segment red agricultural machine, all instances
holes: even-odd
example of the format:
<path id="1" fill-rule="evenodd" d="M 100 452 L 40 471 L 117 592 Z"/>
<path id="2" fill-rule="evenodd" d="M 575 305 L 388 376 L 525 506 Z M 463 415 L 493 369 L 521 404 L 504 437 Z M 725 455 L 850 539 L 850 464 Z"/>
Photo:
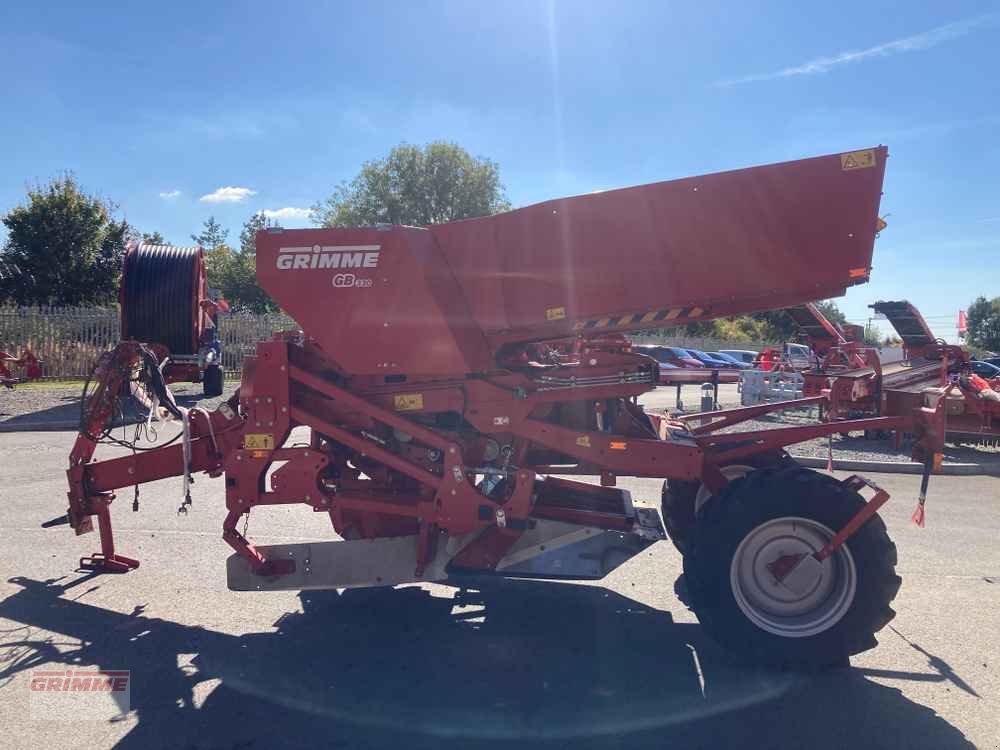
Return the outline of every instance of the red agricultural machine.
<path id="1" fill-rule="evenodd" d="M 863 339 L 850 341 L 842 340 L 817 348 L 820 358 L 816 368 L 806 374 L 805 392 L 810 395 L 817 394 L 823 389 L 830 389 L 830 416 L 835 418 L 855 413 L 900 413 L 893 402 L 896 392 L 908 390 L 918 394 L 927 388 L 948 385 L 950 371 L 954 372 L 968 361 L 968 356 L 960 347 L 946 344 L 934 336 L 919 312 L 908 301 L 895 302 L 878 302 L 870 306 L 877 313 L 884 315 L 900 335 L 903 345 L 903 358 L 893 362 L 882 362 L 878 349 L 865 344 Z M 810 333 L 811 344 L 817 346 Z M 917 401 L 922 405 L 922 396 Z"/>
<path id="2" fill-rule="evenodd" d="M 30 350 L 26 350 L 16 357 L 5 351 L 0 350 L 0 385 L 12 390 L 14 385 L 42 378 L 42 363 Z M 23 369 L 23 375 L 16 375 L 11 368 Z"/>
<path id="3" fill-rule="evenodd" d="M 853 336 L 849 339 L 811 305 L 789 310 L 807 338 L 818 359 L 816 365 L 804 373 L 803 396 L 827 395 L 826 414 L 831 420 L 861 415 L 904 416 L 923 406 L 935 408 L 943 402 L 946 435 L 980 438 L 1000 435 L 1000 383 L 983 381 L 972 374 L 968 354 L 962 347 L 948 344 L 935 336 L 918 310 L 908 301 L 882 301 L 869 305 L 874 312 L 883 316 L 893 327 L 902 341 L 903 357 L 895 361 L 883 361 L 878 350 L 865 344 L 862 337 Z M 897 442 L 902 434 L 896 431 Z"/>
<path id="4" fill-rule="evenodd" d="M 252 591 L 377 586 L 488 575 L 597 580 L 665 535 L 659 511 L 615 486 L 620 475 L 666 479 L 663 513 L 683 555 L 691 605 L 710 635 L 732 649 L 769 663 L 825 665 L 875 645 L 874 634 L 893 617 L 896 552 L 876 511 L 889 495 L 858 476 L 842 481 L 797 466 L 781 449 L 790 444 L 846 429 L 841 422 L 727 434 L 719 429 L 776 408 L 770 405 L 715 413 L 702 425 L 645 414 L 637 399 L 658 383 L 658 362 L 632 350 L 620 334 L 669 322 L 674 325 L 836 296 L 869 277 L 887 150 L 877 148 L 555 200 L 493 216 L 422 228 L 399 226 L 347 229 L 265 230 L 256 235 L 259 283 L 302 327 L 263 342 L 245 362 L 240 389 L 214 411 L 182 410 L 172 403 L 152 350 L 131 340 L 101 358 L 69 467 L 69 521 L 78 534 L 88 531 L 97 516 L 102 550 L 81 563 L 105 571 L 126 571 L 140 564 L 116 551 L 109 511 L 116 489 L 197 471 L 224 477 L 226 509 L 221 536 L 235 551 L 227 564 L 230 589 Z M 92 460 L 126 380 L 149 390 L 182 423 L 184 441 L 114 458 Z M 328 515 L 339 540 L 255 547 L 239 530 L 242 519 L 256 506 L 299 503 Z M 919 409 L 904 417 L 855 420 L 851 429 L 906 427 L 920 434 L 916 449 L 929 474 L 938 448 L 938 411 Z"/>
<path id="5" fill-rule="evenodd" d="M 1000 382 L 987 382 L 972 373 L 969 355 L 961 346 L 950 345 L 935 336 L 919 311 L 908 301 L 880 301 L 869 306 L 887 319 L 903 341 L 903 361 L 883 364 L 880 413 L 889 415 L 907 413 L 917 406 L 943 406 L 946 433 L 951 437 L 966 436 L 973 439 L 1000 436 Z"/>
<path id="6" fill-rule="evenodd" d="M 124 259 L 120 295 L 120 326 L 122 339 L 142 341 L 155 349 L 160 359 L 167 361 L 162 372 L 167 383 L 182 382 L 202 383 L 205 397 L 215 397 L 223 394 L 224 378 L 218 329 L 218 311 L 227 309 L 224 302 L 213 299 L 207 287 L 204 254 L 201 247 L 179 247 L 130 242 Z"/>
<path id="7" fill-rule="evenodd" d="M 845 347 L 848 353 L 848 360 L 859 366 L 862 362 L 855 357 L 856 344 L 864 342 L 863 327 L 849 324 L 842 326 L 830 322 L 813 302 L 784 309 L 785 313 L 796 323 L 806 343 L 788 342 L 782 345 L 767 346 L 758 355 L 757 367 L 764 371 L 776 370 L 802 372 L 815 368 L 817 361 L 822 360 L 833 347 Z"/>

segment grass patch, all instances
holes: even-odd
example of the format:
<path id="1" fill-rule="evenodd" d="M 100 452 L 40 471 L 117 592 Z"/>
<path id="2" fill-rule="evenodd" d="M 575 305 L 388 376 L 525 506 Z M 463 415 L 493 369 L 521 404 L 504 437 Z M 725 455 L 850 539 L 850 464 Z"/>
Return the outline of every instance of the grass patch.
<path id="1" fill-rule="evenodd" d="M 41 389 L 39 390 L 62 388 L 73 388 L 82 390 L 85 380 L 86 379 L 81 378 L 77 379 L 51 379 L 31 381 L 15 385 L 15 389 Z"/>

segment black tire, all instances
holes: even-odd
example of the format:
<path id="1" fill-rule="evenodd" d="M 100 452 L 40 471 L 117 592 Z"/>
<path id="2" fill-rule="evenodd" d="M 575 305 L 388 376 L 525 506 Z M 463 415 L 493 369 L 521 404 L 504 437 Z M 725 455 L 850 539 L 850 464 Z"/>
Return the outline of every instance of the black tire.
<path id="1" fill-rule="evenodd" d="M 695 504 L 697 493 L 701 483 L 697 481 L 674 480 L 668 479 L 663 482 L 661 493 L 661 517 L 669 539 L 682 556 L 687 554 L 690 539 L 693 534 L 695 525 Z"/>
<path id="2" fill-rule="evenodd" d="M 819 633 L 798 637 L 775 634 L 754 623 L 736 601 L 730 574 L 732 560 L 741 541 L 764 522 L 789 516 L 812 520 L 835 532 L 844 526 L 866 502 L 862 497 L 833 478 L 802 467 L 785 465 L 752 473 L 729 484 L 725 490 L 705 503 L 683 564 L 691 606 L 707 633 L 723 646 L 753 662 L 769 666 L 814 669 L 845 664 L 848 657 L 876 646 L 875 634 L 896 615 L 890 606 L 902 581 L 895 573 L 897 553 L 881 518 L 876 513 L 845 544 L 855 568 L 855 591 L 841 617 Z"/>
<path id="3" fill-rule="evenodd" d="M 210 365 L 205 370 L 203 374 L 203 391 L 204 397 L 209 398 L 217 397 L 223 395 L 224 385 L 224 372 L 221 366 L 217 365 Z"/>
<path id="4" fill-rule="evenodd" d="M 666 479 L 663 484 L 661 492 L 661 516 L 669 539 L 682 556 L 687 554 L 696 523 L 696 498 L 702 482 L 696 480 L 676 480 Z M 778 450 L 759 454 L 734 461 L 734 463 L 752 466 L 756 468 L 764 468 L 795 462 L 784 450 Z"/>

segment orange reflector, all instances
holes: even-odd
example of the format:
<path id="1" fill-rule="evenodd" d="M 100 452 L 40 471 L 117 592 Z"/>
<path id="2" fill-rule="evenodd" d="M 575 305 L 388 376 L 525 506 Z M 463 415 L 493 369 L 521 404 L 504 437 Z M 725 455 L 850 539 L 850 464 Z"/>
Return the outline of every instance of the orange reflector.
<path id="1" fill-rule="evenodd" d="M 940 471 L 943 458 L 943 454 L 939 452 L 933 455 L 932 471 L 937 472 Z"/>
<path id="2" fill-rule="evenodd" d="M 617 450 L 627 450 L 627 442 L 621 442 L 613 441 L 609 445 L 610 449 Z"/>
<path id="3" fill-rule="evenodd" d="M 267 458 L 270 452 L 265 450 L 255 450 L 251 452 L 252 457 L 256 459 L 260 459 Z"/>
<path id="4" fill-rule="evenodd" d="M 860 268 L 850 269 L 849 274 L 850 278 L 859 278 L 867 276 L 867 268 Z"/>

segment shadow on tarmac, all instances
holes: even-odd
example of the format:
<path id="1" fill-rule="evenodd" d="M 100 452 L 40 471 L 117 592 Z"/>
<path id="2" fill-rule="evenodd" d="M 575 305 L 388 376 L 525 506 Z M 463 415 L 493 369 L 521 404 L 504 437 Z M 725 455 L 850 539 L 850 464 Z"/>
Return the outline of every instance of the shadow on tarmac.
<path id="1" fill-rule="evenodd" d="M 505 745 L 596 748 L 691 747 L 857 748 L 880 747 L 973 748 L 960 732 L 930 710 L 848 668 L 811 676 L 754 671 L 735 665 L 693 625 L 674 623 L 670 614 L 646 606 L 601 587 L 530 581 L 498 581 L 443 597 L 419 588 L 302 592 L 302 611 L 284 614 L 270 631 L 238 636 L 147 617 L 140 606 L 127 615 L 73 600 L 95 582 L 89 575 L 71 582 L 11 579 L 23 588 L 0 603 L 0 617 L 56 633 L 59 640 L 18 640 L 21 630 L 0 635 L 0 685 L 23 671 L 66 665 L 132 670 L 131 702 L 139 723 L 118 743 L 118 748 L 210 748 L 357 747 L 436 748 L 446 744 L 467 748 Z"/>
<path id="2" fill-rule="evenodd" d="M 6 430 L 22 429 L 27 430 L 50 429 L 66 430 L 71 424 L 74 428 L 79 424 L 81 416 L 80 393 L 59 396 L 58 403 L 48 407 L 12 416 L 0 423 Z M 130 399 L 126 404 L 124 413 L 116 416 L 112 423 L 116 429 L 126 425 L 133 425 L 146 419 L 148 411 L 138 403 Z M 192 408 L 205 400 L 199 392 L 175 393 L 177 403 L 186 408 Z M 210 401 L 213 405 L 220 399 Z M 115 437 L 123 437 L 117 433 Z M 6 416 L 2 411 L 0 416 Z"/>

